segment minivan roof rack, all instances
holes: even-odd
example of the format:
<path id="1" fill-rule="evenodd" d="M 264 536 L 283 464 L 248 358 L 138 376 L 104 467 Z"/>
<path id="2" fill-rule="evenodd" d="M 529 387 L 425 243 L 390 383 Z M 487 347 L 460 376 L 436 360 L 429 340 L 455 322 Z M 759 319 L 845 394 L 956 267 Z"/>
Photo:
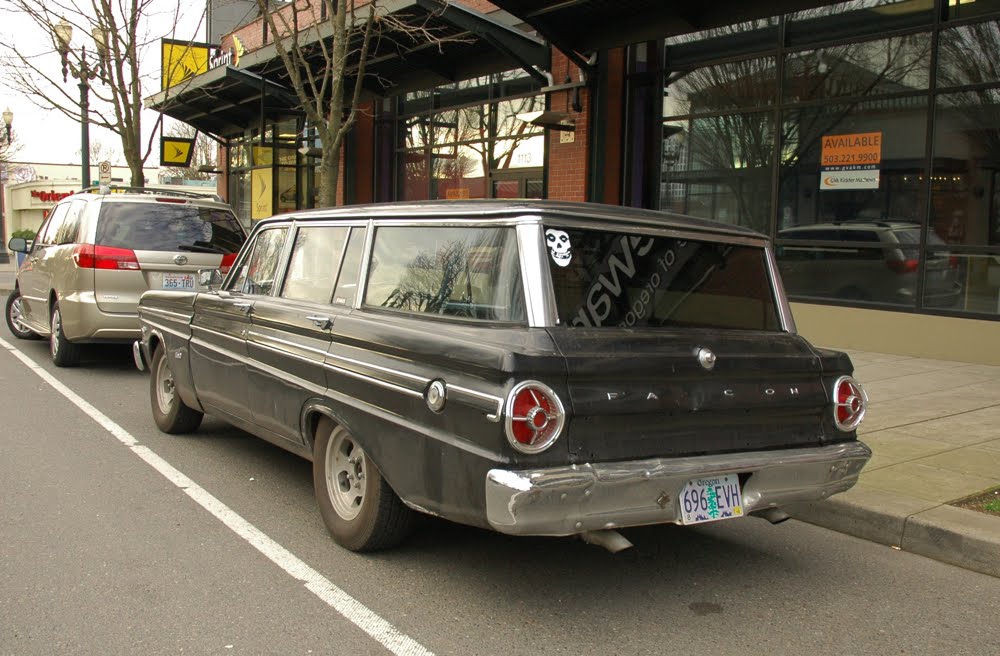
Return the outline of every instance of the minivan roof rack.
<path id="1" fill-rule="evenodd" d="M 89 186 L 81 190 L 81 193 L 90 192 L 101 194 L 108 194 L 113 192 L 120 193 L 125 193 L 176 196 L 195 199 L 210 200 L 218 202 L 226 202 L 217 194 L 208 194 L 186 191 L 167 189 L 113 185 Z"/>

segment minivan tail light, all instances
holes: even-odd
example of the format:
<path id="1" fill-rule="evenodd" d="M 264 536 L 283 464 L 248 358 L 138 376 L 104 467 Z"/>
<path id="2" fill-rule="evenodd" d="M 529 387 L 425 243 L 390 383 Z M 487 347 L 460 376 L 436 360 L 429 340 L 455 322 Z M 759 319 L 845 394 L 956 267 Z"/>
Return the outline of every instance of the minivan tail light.
<path id="1" fill-rule="evenodd" d="M 901 274 L 906 273 L 912 273 L 917 271 L 919 266 L 919 260 L 915 259 L 905 259 L 907 260 L 887 261 L 887 266 L 894 271 Z"/>
<path id="2" fill-rule="evenodd" d="M 560 435 L 565 424 L 565 411 L 559 398 L 551 388 L 539 382 L 533 381 L 525 381 L 515 386 L 508 395 L 505 408 L 505 427 L 508 440 L 513 447 L 519 451 L 532 454 L 542 452 L 551 446 Z"/>
<path id="3" fill-rule="evenodd" d="M 77 267 L 85 269 L 120 270 L 140 270 L 140 265 L 133 250 L 106 246 L 96 246 L 92 244 L 80 244 L 75 247 L 72 257 Z"/>
<path id="4" fill-rule="evenodd" d="M 219 269 L 220 273 L 224 274 L 228 273 L 236 259 L 238 253 L 230 253 L 223 256 Z"/>
<path id="5" fill-rule="evenodd" d="M 842 376 L 834 382 L 833 397 L 833 406 L 834 420 L 838 429 L 845 432 L 853 431 L 859 426 L 865 415 L 869 399 L 866 392 L 860 383 L 851 376 Z"/>

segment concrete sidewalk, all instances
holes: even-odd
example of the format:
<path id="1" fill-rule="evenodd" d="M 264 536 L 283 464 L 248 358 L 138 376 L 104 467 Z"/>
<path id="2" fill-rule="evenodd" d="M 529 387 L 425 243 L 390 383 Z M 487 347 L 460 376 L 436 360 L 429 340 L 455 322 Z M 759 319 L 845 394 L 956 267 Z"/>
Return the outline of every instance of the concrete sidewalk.
<path id="1" fill-rule="evenodd" d="M 1000 485 L 1000 367 L 849 350 L 845 348 L 855 364 L 855 375 L 865 386 L 870 398 L 870 408 L 860 430 L 860 439 L 872 447 L 873 455 L 855 488 L 827 500 L 794 508 L 790 514 L 805 521 L 994 576 L 1000 576 L 1000 518 L 947 505 L 951 502 Z"/>
<path id="2" fill-rule="evenodd" d="M 1000 577 L 1000 518 L 949 506 L 947 503 L 1000 485 L 1000 367 L 849 350 L 857 375 L 868 391 L 871 405 L 860 431 L 861 437 L 875 453 L 854 489 L 824 501 L 791 509 L 791 514 L 798 519 L 973 570 Z M 14 265 L 0 264 L 0 293 L 4 302 L 14 282 Z"/>

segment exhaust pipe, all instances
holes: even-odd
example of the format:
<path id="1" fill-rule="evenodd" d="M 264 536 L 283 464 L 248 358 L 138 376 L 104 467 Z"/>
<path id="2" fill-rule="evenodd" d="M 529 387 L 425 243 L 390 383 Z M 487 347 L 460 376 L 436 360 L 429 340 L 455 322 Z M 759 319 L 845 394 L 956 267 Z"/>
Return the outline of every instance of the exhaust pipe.
<path id="1" fill-rule="evenodd" d="M 779 524 L 791 518 L 786 512 L 778 508 L 767 508 L 762 510 L 751 513 L 751 515 L 765 519 L 774 525 Z"/>
<path id="2" fill-rule="evenodd" d="M 610 529 L 604 529 L 604 530 L 588 531 L 579 534 L 582 540 L 587 543 L 602 547 L 613 553 L 617 553 L 633 546 L 631 542 L 617 531 Z"/>

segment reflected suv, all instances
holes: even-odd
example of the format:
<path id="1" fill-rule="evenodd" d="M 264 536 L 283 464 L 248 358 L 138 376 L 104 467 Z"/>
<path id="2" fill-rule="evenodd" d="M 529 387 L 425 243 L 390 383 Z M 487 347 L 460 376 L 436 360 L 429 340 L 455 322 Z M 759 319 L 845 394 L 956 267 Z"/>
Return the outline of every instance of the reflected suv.
<path id="1" fill-rule="evenodd" d="M 10 240 L 9 249 L 27 254 L 17 274 L 16 286 L 6 305 L 7 324 L 15 336 L 23 338 L 49 337 L 52 359 L 57 366 L 74 366 L 80 358 L 80 343 L 133 341 L 140 335 L 137 308 L 140 295 L 149 289 L 197 291 L 197 270 L 208 268 L 228 268 L 245 240 L 245 231 L 228 205 L 217 198 L 194 193 L 137 188 L 101 188 L 75 193 L 54 206 L 32 242 L 15 238 Z"/>
<path id="2" fill-rule="evenodd" d="M 779 265 L 787 292 L 792 295 L 845 299 L 907 305 L 914 305 L 920 271 L 920 226 L 915 222 L 889 221 L 851 221 L 827 223 L 788 228 L 777 233 L 779 240 L 803 240 L 836 242 L 826 246 L 782 245 L 777 249 Z M 961 274 L 957 259 L 945 251 L 926 252 L 923 305 L 929 307 L 952 307 L 959 301 L 962 291 Z M 935 233 L 929 232 L 927 246 L 934 247 L 946 244 Z"/>

